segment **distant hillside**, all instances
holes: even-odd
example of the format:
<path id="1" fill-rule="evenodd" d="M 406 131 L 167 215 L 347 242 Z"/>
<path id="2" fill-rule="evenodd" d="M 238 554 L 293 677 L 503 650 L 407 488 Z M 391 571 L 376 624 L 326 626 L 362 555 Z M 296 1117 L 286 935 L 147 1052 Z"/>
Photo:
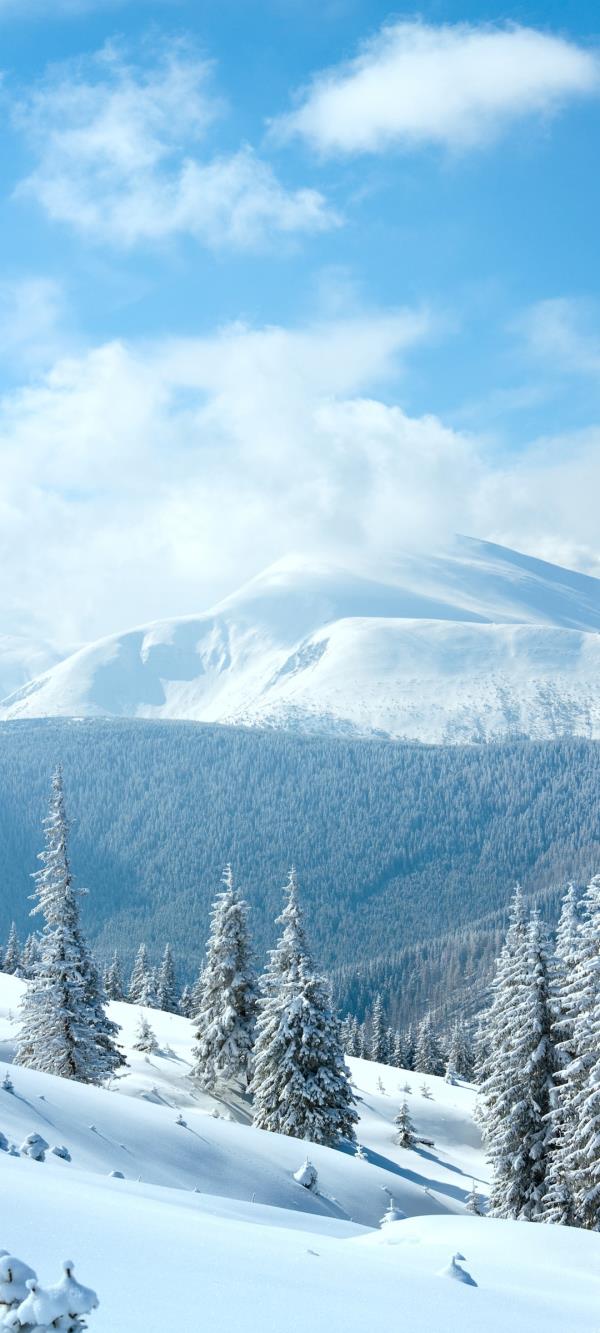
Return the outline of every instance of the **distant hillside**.
<path id="1" fill-rule="evenodd" d="M 402 554 L 384 571 L 355 571 L 293 558 L 280 561 L 214 607 L 195 615 L 146 624 L 89 644 L 18 689 L 0 705 L 0 717 L 11 720 L 39 717 L 142 717 L 293 730 L 302 733 L 459 744 L 522 736 L 541 740 L 570 734 L 600 739 L 600 580 L 492 544 L 462 537 L 444 555 Z"/>
<path id="2" fill-rule="evenodd" d="M 84 904 L 85 923 L 102 956 L 117 946 L 129 958 L 142 937 L 155 952 L 169 937 L 187 973 L 201 961 L 210 903 L 228 858 L 253 905 L 253 926 L 260 959 L 273 938 L 273 920 L 281 905 L 281 888 L 291 859 L 298 867 L 312 941 L 321 963 L 328 968 L 388 967 L 392 954 L 444 936 L 454 985 L 461 958 L 450 938 L 464 928 L 481 929 L 481 918 L 503 911 L 516 877 L 531 892 L 559 886 L 570 876 L 582 882 L 600 867 L 600 744 L 576 740 L 443 748 L 292 736 L 282 733 L 160 722 L 48 720 L 0 724 L 0 833 L 1 861 L 0 929 L 4 936 L 14 914 L 22 933 L 30 927 L 27 915 L 51 769 L 61 759 L 72 822 L 72 861 L 79 883 L 91 888 Z M 403 969 L 406 1009 L 423 1000 L 425 982 Z M 444 969 L 444 944 L 434 946 L 436 988 Z M 485 962 L 485 939 L 499 922 L 490 918 L 477 949 Z"/>

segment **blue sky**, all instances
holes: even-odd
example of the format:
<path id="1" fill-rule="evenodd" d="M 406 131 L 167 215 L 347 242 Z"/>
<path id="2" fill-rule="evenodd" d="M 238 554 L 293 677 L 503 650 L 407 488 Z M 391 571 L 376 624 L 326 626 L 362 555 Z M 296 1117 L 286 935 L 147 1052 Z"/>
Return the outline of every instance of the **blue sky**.
<path id="1" fill-rule="evenodd" d="M 600 549 L 594 494 L 599 478 L 600 272 L 598 262 L 600 99 L 600 27 L 592 3 L 487 5 L 433 2 L 407 14 L 368 0 L 155 1 L 55 0 L 52 19 L 40 0 L 0 0 L 3 127 L 0 300 L 2 312 L 0 593 L 7 629 L 73 642 L 148 618 L 198 610 L 288 550 L 384 567 L 397 545 L 442 543 L 459 528 L 599 573 Z"/>

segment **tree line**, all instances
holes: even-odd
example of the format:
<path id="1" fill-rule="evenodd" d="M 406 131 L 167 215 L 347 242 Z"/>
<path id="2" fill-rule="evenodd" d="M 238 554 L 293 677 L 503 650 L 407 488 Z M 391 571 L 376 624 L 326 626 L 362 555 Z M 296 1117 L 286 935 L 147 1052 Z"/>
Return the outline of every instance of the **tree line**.
<path id="1" fill-rule="evenodd" d="M 221 891 L 214 900 L 205 964 L 197 984 L 193 1074 L 204 1089 L 214 1093 L 235 1083 L 252 1098 L 255 1126 L 330 1145 L 353 1138 L 358 1117 L 342 1046 L 340 1024 L 333 1008 L 329 984 L 315 969 L 307 941 L 295 869 L 289 871 L 283 912 L 276 920 L 282 931 L 261 979 L 255 976 L 248 925 L 249 908 L 233 881 L 231 867 L 226 866 Z M 35 882 L 33 915 L 42 915 L 43 924 L 22 1005 L 16 1063 L 84 1083 L 101 1084 L 124 1062 L 117 1043 L 118 1027 L 106 1014 L 107 993 L 82 932 L 79 911 L 81 892 L 76 889 L 71 871 L 62 772 L 60 768 L 54 773 L 49 813 L 44 821 L 45 844 Z M 168 946 L 156 977 L 148 970 L 143 946 L 138 953 L 130 982 L 130 995 L 145 1005 L 151 983 L 153 997 L 172 1009 L 177 1001 L 172 955 Z M 144 1015 L 137 1042 L 142 1050 L 152 1035 Z M 109 986 L 118 984 L 116 959 L 106 973 Z M 7 950 L 15 960 L 15 937 L 12 931 Z"/>

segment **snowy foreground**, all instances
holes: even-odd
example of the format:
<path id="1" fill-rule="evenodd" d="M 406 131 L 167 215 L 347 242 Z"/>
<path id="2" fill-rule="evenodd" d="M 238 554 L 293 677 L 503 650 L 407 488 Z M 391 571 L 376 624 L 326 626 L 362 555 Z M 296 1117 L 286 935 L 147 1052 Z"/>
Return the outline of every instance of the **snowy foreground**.
<path id="1" fill-rule="evenodd" d="M 487 1173 L 472 1118 L 473 1090 L 429 1078 L 431 1101 L 420 1094 L 421 1076 L 357 1060 L 350 1061 L 361 1102 L 360 1138 L 367 1160 L 252 1129 L 246 1106 L 234 1098 L 227 1104 L 196 1092 L 188 1079 L 192 1025 L 179 1017 L 147 1011 L 163 1052 L 149 1057 L 130 1050 L 140 1010 L 113 1004 L 111 1014 L 121 1024 L 130 1067 L 109 1091 L 78 1085 L 19 1068 L 10 1070 L 15 1092 L 0 1091 L 0 1144 L 21 1146 L 31 1134 L 40 1134 L 48 1145 L 43 1162 L 0 1151 L 0 1248 L 10 1249 L 36 1268 L 42 1280 L 53 1280 L 65 1256 L 75 1258 L 79 1279 L 97 1289 L 101 1308 L 90 1317 L 90 1333 L 160 1333 L 165 1329 L 294 1333 L 310 1326 L 316 1333 L 357 1332 L 394 1323 L 415 1333 L 456 1332 L 480 1326 L 494 1332 L 597 1333 L 600 1326 L 600 1236 L 569 1229 L 480 1219 L 465 1215 L 465 1199 L 474 1177 L 483 1195 Z M 0 1059 L 11 1061 L 21 982 L 0 975 Z M 418 1133 L 434 1144 L 406 1151 L 393 1144 L 393 1119 L 405 1094 Z M 293 1179 L 307 1149 L 318 1172 L 317 1194 L 305 1189 Z M 406 1218 L 378 1228 L 390 1192 Z M 66 1148 L 70 1159 L 52 1153 L 53 1147 Z M 0 1081 L 9 1066 L 0 1063 Z"/>

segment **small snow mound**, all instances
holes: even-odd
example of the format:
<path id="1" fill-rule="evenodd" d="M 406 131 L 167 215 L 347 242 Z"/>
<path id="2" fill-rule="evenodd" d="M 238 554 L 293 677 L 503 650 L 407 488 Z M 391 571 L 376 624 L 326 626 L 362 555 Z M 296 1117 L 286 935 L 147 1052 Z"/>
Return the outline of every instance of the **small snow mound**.
<path id="1" fill-rule="evenodd" d="M 26 1264 L 4 1251 L 0 1259 L 0 1318 L 7 1306 L 9 1308 L 22 1301 L 27 1297 L 27 1282 L 35 1278 L 35 1272 Z"/>
<path id="2" fill-rule="evenodd" d="M 439 1276 L 453 1279 L 474 1287 L 478 1286 L 476 1282 L 467 1270 L 462 1267 L 459 1261 L 463 1256 L 457 1253 L 452 1258 L 449 1264 L 439 1272 Z"/>
<path id="3" fill-rule="evenodd" d="M 52 1153 L 59 1158 L 67 1161 L 71 1161 L 71 1155 L 66 1145 L 54 1145 L 51 1149 Z"/>
<path id="4" fill-rule="evenodd" d="M 109 1173 L 109 1177 L 119 1179 L 125 1179 L 124 1173 L 118 1170 L 114 1170 Z"/>
<path id="5" fill-rule="evenodd" d="M 20 1150 L 23 1155 L 28 1156 L 32 1159 L 41 1162 L 45 1161 L 45 1152 L 49 1149 L 49 1145 L 43 1137 L 36 1133 L 31 1133 L 23 1142 Z"/>
<path id="6" fill-rule="evenodd" d="M 315 1191 L 317 1185 L 318 1175 L 317 1170 L 307 1157 L 302 1165 L 293 1175 L 294 1180 L 305 1188 Z"/>
<path id="7" fill-rule="evenodd" d="M 388 1207 L 380 1222 L 381 1227 L 397 1221 L 401 1221 L 406 1220 L 406 1214 L 396 1206 L 392 1197 L 390 1197 Z"/>

